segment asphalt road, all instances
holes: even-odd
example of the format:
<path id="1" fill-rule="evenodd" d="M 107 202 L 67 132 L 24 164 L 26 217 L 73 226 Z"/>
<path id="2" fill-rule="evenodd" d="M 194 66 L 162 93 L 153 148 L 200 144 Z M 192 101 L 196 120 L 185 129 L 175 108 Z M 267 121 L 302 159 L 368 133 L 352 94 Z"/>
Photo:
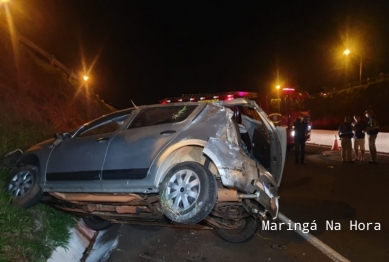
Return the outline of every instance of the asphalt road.
<path id="1" fill-rule="evenodd" d="M 375 165 L 366 163 L 344 164 L 340 162 L 340 152 L 331 151 L 327 148 L 312 146 L 307 146 L 307 165 L 294 165 L 294 151 L 288 152 L 283 179 L 279 191 L 280 197 L 281 212 L 295 222 L 309 223 L 310 228 L 315 221 L 317 229 L 309 232 L 351 261 L 389 261 L 389 209 L 387 197 L 389 177 L 389 157 L 380 155 L 378 159 L 379 164 Z M 219 238 L 213 230 L 195 230 L 125 225 L 116 225 L 111 228 L 107 238 L 118 236 L 118 244 L 109 257 L 108 261 L 122 262 L 126 261 L 153 262 L 176 261 L 287 261 L 332 261 L 297 234 L 286 227 L 275 231 L 266 231 L 260 230 L 256 236 L 248 242 L 240 244 L 234 244 L 228 243 Z M 366 226 L 368 222 L 373 223 L 368 230 L 350 230 L 350 222 L 358 221 Z M 326 221 L 333 221 L 334 225 L 340 225 L 340 230 L 332 230 L 326 229 Z"/>

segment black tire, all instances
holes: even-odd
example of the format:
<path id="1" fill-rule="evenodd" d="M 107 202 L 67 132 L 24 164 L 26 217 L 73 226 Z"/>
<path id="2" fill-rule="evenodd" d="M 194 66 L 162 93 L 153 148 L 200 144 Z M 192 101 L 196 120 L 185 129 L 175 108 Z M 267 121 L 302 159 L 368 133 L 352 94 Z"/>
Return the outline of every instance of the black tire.
<path id="1" fill-rule="evenodd" d="M 258 229 L 258 224 L 257 220 L 252 217 L 249 217 L 244 219 L 244 223 L 241 228 L 235 229 L 229 229 L 215 228 L 218 235 L 223 239 L 229 242 L 234 243 L 242 243 L 247 241 L 251 239 L 256 233 Z"/>
<path id="2" fill-rule="evenodd" d="M 107 229 L 112 226 L 112 223 L 109 221 L 104 220 L 98 217 L 92 216 L 93 217 L 83 218 L 82 219 L 83 221 L 86 226 L 91 229 L 95 231 L 99 231 Z"/>
<path id="3" fill-rule="evenodd" d="M 8 191 L 12 199 L 12 204 L 19 207 L 28 208 L 38 204 L 41 198 L 43 193 L 39 185 L 39 171 L 38 167 L 30 165 L 26 165 L 16 169 L 11 172 L 11 178 L 8 184 Z"/>
<path id="4" fill-rule="evenodd" d="M 214 175 L 202 165 L 196 162 L 191 162 L 190 161 L 180 163 L 173 167 L 166 176 L 160 186 L 160 201 L 163 212 L 170 220 L 180 223 L 187 224 L 195 224 L 207 217 L 215 205 L 217 197 L 217 187 Z"/>

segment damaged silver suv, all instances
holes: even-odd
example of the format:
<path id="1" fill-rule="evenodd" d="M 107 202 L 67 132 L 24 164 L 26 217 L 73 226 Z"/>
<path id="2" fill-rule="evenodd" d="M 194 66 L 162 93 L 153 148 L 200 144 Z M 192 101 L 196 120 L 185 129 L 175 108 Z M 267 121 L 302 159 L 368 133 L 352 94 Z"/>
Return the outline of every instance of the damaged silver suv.
<path id="1" fill-rule="evenodd" d="M 24 207 L 31 207 L 40 201 L 83 218 L 85 224 L 95 230 L 104 230 L 113 223 L 137 222 L 155 224 L 164 223 L 195 224 L 201 222 L 213 227 L 222 238 L 231 242 L 242 242 L 251 238 L 256 231 L 260 220 L 277 217 L 279 208 L 277 191 L 282 177 L 286 148 L 286 133 L 284 129 L 274 126 L 259 106 L 253 101 L 244 98 L 214 103 L 178 103 L 137 107 L 111 113 L 88 123 L 69 133 L 56 134 L 55 138 L 33 146 L 22 155 L 13 169 L 8 189 L 13 198 L 13 204 Z"/>

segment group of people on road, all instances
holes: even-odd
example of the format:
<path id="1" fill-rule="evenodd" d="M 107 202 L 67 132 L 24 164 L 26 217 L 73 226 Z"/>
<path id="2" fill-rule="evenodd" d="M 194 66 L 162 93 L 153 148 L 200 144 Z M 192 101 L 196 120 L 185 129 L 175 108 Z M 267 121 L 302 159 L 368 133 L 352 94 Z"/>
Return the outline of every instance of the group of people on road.
<path id="1" fill-rule="evenodd" d="M 377 164 L 377 153 L 375 143 L 377 136 L 379 127 L 372 110 L 366 110 L 365 113 L 367 120 L 366 122 L 362 121 L 360 115 L 354 115 L 354 122 L 352 122 L 352 118 L 350 116 L 346 116 L 344 121 L 339 127 L 338 134 L 340 138 L 341 142 L 341 156 L 343 162 L 351 163 L 355 163 L 355 161 L 365 161 L 364 154 L 365 156 L 365 135 L 369 136 L 368 137 L 368 141 L 370 154 L 370 159 L 369 163 L 373 164 Z M 356 157 L 352 158 L 352 139 L 354 139 L 354 150 L 355 156 Z"/>

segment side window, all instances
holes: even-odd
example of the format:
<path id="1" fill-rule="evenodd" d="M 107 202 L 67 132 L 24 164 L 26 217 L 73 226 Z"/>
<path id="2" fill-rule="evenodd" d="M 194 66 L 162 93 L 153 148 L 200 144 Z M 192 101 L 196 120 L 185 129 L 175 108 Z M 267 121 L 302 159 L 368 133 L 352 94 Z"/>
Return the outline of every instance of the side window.
<path id="1" fill-rule="evenodd" d="M 147 108 L 141 111 L 128 128 L 136 128 L 156 125 L 181 122 L 185 120 L 194 110 L 198 105 L 190 105 L 188 106 L 167 106 L 155 107 Z"/>
<path id="2" fill-rule="evenodd" d="M 258 112 L 253 108 L 247 107 L 242 106 L 240 109 L 243 115 L 245 115 L 249 117 L 258 121 L 262 121 L 260 116 Z"/>
<path id="3" fill-rule="evenodd" d="M 110 133 L 117 131 L 119 127 L 123 124 L 125 120 L 129 115 L 130 114 L 125 114 L 127 115 L 119 116 L 115 117 L 107 120 L 106 122 L 102 122 L 101 124 L 97 124 L 88 128 L 84 131 L 77 135 L 80 137 L 88 136 L 101 134 Z"/>
<path id="4" fill-rule="evenodd" d="M 103 124 L 94 128 L 91 128 L 83 132 L 78 135 L 80 137 L 88 136 L 102 134 L 114 132 L 119 128 L 119 124 L 116 122 L 109 122 L 104 124 Z"/>

